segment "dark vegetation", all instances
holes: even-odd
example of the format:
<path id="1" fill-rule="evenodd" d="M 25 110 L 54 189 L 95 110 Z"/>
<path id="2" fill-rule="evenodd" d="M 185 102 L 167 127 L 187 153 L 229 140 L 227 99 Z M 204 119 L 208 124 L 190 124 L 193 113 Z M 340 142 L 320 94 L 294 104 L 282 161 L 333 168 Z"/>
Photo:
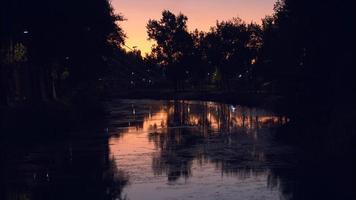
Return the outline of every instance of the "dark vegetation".
<path id="1" fill-rule="evenodd" d="M 99 110 L 97 97 L 101 87 L 100 78 L 108 71 L 107 61 L 124 41 L 123 30 L 115 23 L 124 19 L 120 16 L 113 14 L 113 10 L 107 0 L 85 1 L 60 1 L 55 3 L 41 0 L 37 1 L 11 0 L 1 1 L 1 41 L 0 98 L 2 126 L 8 131 L 16 129 L 25 130 L 31 130 L 56 129 L 67 128 L 73 125 L 68 117 L 77 119 L 78 115 L 84 117 L 91 112 L 93 117 Z"/>
<path id="2" fill-rule="evenodd" d="M 180 95 L 217 100 L 232 99 L 260 99 L 256 104 L 268 100 L 291 118 L 291 124 L 283 128 L 293 133 L 287 138 L 294 141 L 304 137 L 309 137 L 312 144 L 332 152 L 337 148 L 339 153 L 349 151 L 355 138 L 355 76 L 353 51 L 354 31 L 352 26 L 354 18 L 351 1 L 327 1 L 281 0 L 276 3 L 274 15 L 263 18 L 262 24 L 248 23 L 238 18 L 219 22 L 207 32 L 196 30 L 192 32 L 188 31 L 187 23 L 188 17 L 182 14 L 176 15 L 169 11 L 163 11 L 161 20 L 149 20 L 147 27 L 149 39 L 156 42 L 152 49 L 152 53 L 143 57 L 138 49 L 128 52 L 123 49 L 125 34 L 117 23 L 125 18 L 114 13 L 108 0 L 78 1 L 65 0 L 54 3 L 47 1 L 6 0 L 1 2 L 1 57 L 0 80 L 1 128 L 7 130 L 18 129 L 29 117 L 39 124 L 47 124 L 49 129 L 56 127 L 72 127 L 72 120 L 83 119 L 100 113 L 100 98 L 109 94 L 127 98 L 135 94 L 140 97 L 163 98 Z"/>

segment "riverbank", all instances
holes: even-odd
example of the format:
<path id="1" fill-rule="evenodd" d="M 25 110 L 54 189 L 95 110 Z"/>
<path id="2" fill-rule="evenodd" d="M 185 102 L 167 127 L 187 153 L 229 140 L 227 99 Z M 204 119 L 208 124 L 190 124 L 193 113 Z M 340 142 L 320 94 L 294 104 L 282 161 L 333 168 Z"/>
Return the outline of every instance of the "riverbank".
<path id="1" fill-rule="evenodd" d="M 99 101 L 90 99 L 67 103 L 56 101 L 52 102 L 30 103 L 13 106 L 0 107 L 0 138 L 5 139 L 9 139 L 24 140 L 31 139 L 31 141 L 42 140 L 57 138 L 62 138 L 73 137 L 72 133 L 78 130 L 82 130 L 88 127 L 88 129 L 97 124 L 99 124 L 104 114 L 104 109 Z"/>
<path id="2" fill-rule="evenodd" d="M 233 104 L 237 104 L 245 106 L 267 108 L 275 111 L 275 102 L 282 102 L 280 96 L 258 93 L 252 93 L 209 91 L 186 91 L 176 92 L 172 90 L 163 90 L 129 90 L 117 92 L 104 93 L 92 95 L 77 95 L 69 100 L 63 101 L 55 101 L 36 103 L 25 103 L 13 106 L 0 107 L 0 138 L 21 138 L 26 140 L 28 138 L 37 138 L 43 140 L 47 138 L 60 137 L 72 137 L 70 132 L 76 132 L 80 129 L 90 126 L 99 126 L 105 114 L 105 110 L 101 102 L 113 99 L 144 99 L 167 100 L 191 100 L 210 101 Z"/>
<path id="3" fill-rule="evenodd" d="M 192 100 L 211 101 L 231 104 L 235 104 L 252 107 L 258 107 L 268 109 L 279 112 L 283 112 L 285 105 L 285 101 L 283 97 L 276 94 L 267 93 L 263 92 L 249 92 L 227 91 L 219 91 L 213 90 L 199 91 L 193 90 L 177 91 L 165 89 L 166 90 L 152 89 L 148 90 L 140 89 L 142 90 L 137 89 L 135 90 L 128 90 L 111 93 L 106 94 L 106 99 L 118 98 L 125 99 L 142 99 L 165 100 Z"/>

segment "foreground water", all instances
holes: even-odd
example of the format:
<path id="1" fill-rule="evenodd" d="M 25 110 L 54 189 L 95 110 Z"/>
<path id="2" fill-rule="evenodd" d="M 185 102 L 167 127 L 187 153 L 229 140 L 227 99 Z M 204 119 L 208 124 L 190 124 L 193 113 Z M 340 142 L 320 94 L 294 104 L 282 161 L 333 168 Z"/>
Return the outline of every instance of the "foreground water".
<path id="1" fill-rule="evenodd" d="M 272 171 L 277 168 L 288 168 L 289 163 L 281 161 L 281 157 L 291 153 L 291 149 L 285 146 L 277 146 L 272 139 L 273 128 L 284 123 L 287 119 L 259 109 L 252 109 L 244 107 L 207 102 L 183 101 L 171 101 L 167 102 L 159 101 L 129 101 L 114 102 L 112 112 L 111 125 L 116 135 L 109 140 L 110 154 L 120 170 L 125 171 L 130 180 L 130 184 L 123 189 L 123 196 L 129 199 L 247 199 L 279 199 L 280 195 L 279 183 Z M 121 113 L 125 111 L 124 117 L 117 117 L 116 113 Z"/>
<path id="2" fill-rule="evenodd" d="M 23 143 L 19 145 L 2 143 L 1 150 L 0 199 L 8 200 L 27 199 L 31 200 L 70 199 L 127 199 L 136 200 L 187 199 L 208 200 L 239 199 L 243 200 L 314 199 L 320 195 L 318 185 L 322 183 L 322 179 L 316 178 L 317 182 L 308 182 L 314 180 L 303 168 L 298 175 L 296 150 L 275 140 L 274 134 L 278 127 L 288 122 L 288 118 L 260 109 L 211 102 L 189 101 L 120 100 L 107 102 L 107 108 L 110 114 L 106 118 L 106 125 L 88 132 L 88 137 L 63 141 L 44 142 L 34 145 Z M 317 191 L 314 196 L 310 191 Z"/>

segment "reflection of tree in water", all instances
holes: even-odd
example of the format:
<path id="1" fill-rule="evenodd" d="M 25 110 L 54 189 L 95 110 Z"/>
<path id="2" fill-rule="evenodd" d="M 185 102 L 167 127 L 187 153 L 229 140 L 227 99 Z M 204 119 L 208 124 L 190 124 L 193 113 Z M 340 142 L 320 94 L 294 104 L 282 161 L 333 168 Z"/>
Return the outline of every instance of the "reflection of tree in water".
<path id="1" fill-rule="evenodd" d="M 202 166 L 207 162 L 214 164 L 217 170 L 221 171 L 223 175 L 235 176 L 241 179 L 266 175 L 268 187 L 279 189 L 283 195 L 281 199 L 295 200 L 324 199 L 351 199 L 352 185 L 352 178 L 347 179 L 352 171 L 352 163 L 339 165 L 340 161 L 330 161 L 330 163 L 323 161 L 310 162 L 313 158 L 301 160 L 301 157 L 306 157 L 305 153 L 297 152 L 290 147 L 277 142 L 273 135 L 273 131 L 281 124 L 285 123 L 287 119 L 280 117 L 273 117 L 249 108 L 237 107 L 235 111 L 226 105 L 202 103 L 181 102 L 168 104 L 167 110 L 170 111 L 167 119 L 169 127 L 161 132 L 154 132 L 149 135 L 149 140 L 153 142 L 160 152 L 154 156 L 152 166 L 155 173 L 159 175 L 166 173 L 169 181 L 175 181 L 180 177 L 188 178 L 191 174 L 192 163 L 196 162 Z M 340 166 L 349 166 L 349 169 L 340 169 Z M 342 198 L 337 198 L 334 194 L 338 194 Z"/>
<path id="2" fill-rule="evenodd" d="M 50 144 L 41 144 L 40 147 L 33 146 L 3 147 L 1 160 L 0 199 L 7 200 L 16 200 L 21 199 L 35 200 L 90 199 L 101 200 L 124 199 L 121 194 L 122 190 L 128 183 L 128 177 L 115 166 L 115 162 L 109 158 L 107 140 L 95 141 L 87 140 L 85 141 L 73 141 L 65 144 L 60 142 L 53 142 Z"/>
<path id="3" fill-rule="evenodd" d="M 152 165 L 155 175 L 160 175 L 163 173 L 167 173 L 169 181 L 174 181 L 181 177 L 189 177 L 191 174 L 191 168 L 193 159 L 196 157 L 196 151 L 195 149 L 196 145 L 199 141 L 199 136 L 194 134 L 192 131 L 186 128 L 187 129 L 172 129 L 165 133 L 159 133 L 155 132 L 149 135 L 149 139 L 154 142 L 156 146 L 160 148 L 160 154 L 153 157 Z"/>
<path id="4" fill-rule="evenodd" d="M 201 138 L 202 138 L 199 132 L 193 131 L 192 127 L 186 127 L 193 125 L 189 120 L 189 115 L 190 111 L 187 104 L 182 101 L 170 102 L 167 106 L 168 115 L 167 122 L 167 130 L 159 133 L 155 131 L 149 135 L 149 140 L 154 142 L 155 146 L 161 150 L 159 155 L 153 157 L 152 167 L 156 175 L 161 175 L 162 173 L 166 173 L 169 181 L 174 181 L 181 177 L 188 178 L 191 174 L 191 168 L 193 159 L 196 157 L 196 153 L 195 148 Z"/>
<path id="5" fill-rule="evenodd" d="M 167 173 L 169 181 L 177 180 L 180 177 L 189 177 L 191 173 L 192 161 L 197 159 L 198 163 L 213 162 L 223 173 L 237 175 L 241 178 L 262 173 L 266 173 L 269 169 L 269 164 L 266 158 L 266 154 L 272 154 L 275 150 L 270 145 L 270 139 L 267 134 L 262 134 L 269 129 L 263 129 L 264 125 L 272 125 L 270 120 L 261 121 L 258 114 L 254 111 L 243 107 L 231 108 L 230 105 L 205 102 L 199 103 L 195 102 L 175 101 L 167 104 L 168 116 L 168 128 L 162 132 L 155 132 L 150 134 L 149 139 L 154 142 L 155 146 L 160 149 L 160 153 L 153 158 L 153 169 L 156 174 Z"/>
<path id="6" fill-rule="evenodd" d="M 273 168 L 272 171 L 273 177 L 269 180 L 270 184 L 276 185 L 280 184 L 280 190 L 286 200 L 310 200 L 321 199 L 326 200 L 345 199 L 355 199 L 356 195 L 354 185 L 355 187 L 354 170 L 354 166 L 353 161 L 349 158 L 338 158 L 330 157 L 326 159 L 316 156 L 315 154 L 311 156 L 309 151 L 298 155 L 299 162 L 291 168 Z"/>

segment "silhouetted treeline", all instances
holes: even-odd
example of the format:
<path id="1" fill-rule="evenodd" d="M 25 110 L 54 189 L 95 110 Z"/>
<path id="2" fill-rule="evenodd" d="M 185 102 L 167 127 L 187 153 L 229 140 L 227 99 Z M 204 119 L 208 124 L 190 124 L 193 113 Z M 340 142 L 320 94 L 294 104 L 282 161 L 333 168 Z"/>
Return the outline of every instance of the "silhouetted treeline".
<path id="1" fill-rule="evenodd" d="M 288 103 L 288 108 L 293 119 L 301 128 L 296 131 L 296 135 L 309 137 L 309 141 L 319 147 L 331 152 L 343 153 L 351 148 L 355 139 L 355 127 L 352 123 L 355 119 L 355 72 L 353 52 L 354 32 L 352 25 L 354 18 L 351 1 L 323 1 L 286 0 L 278 1 L 275 7 L 275 16 L 264 23 L 266 27 L 262 56 L 266 56 L 262 60 L 269 64 L 263 66 L 271 71 L 281 94 L 285 96 Z"/>
<path id="2" fill-rule="evenodd" d="M 211 84 L 220 89 L 233 89 L 274 92 L 287 95 L 294 98 L 304 88 L 312 89 L 308 85 L 315 85 L 317 90 L 328 90 L 328 85 L 324 83 L 329 81 L 316 79 L 328 77 L 330 70 L 336 66 L 330 68 L 330 59 L 335 59 L 334 64 L 351 61 L 351 47 L 346 43 L 338 40 L 337 35 L 341 38 L 344 33 L 351 39 L 351 14 L 348 10 L 347 4 L 343 2 L 336 6 L 329 2 L 296 2 L 289 0 L 282 0 L 275 3 L 274 14 L 263 19 L 261 25 L 254 23 L 249 24 L 238 18 L 219 22 L 207 32 L 201 32 L 197 30 L 189 33 L 187 25 L 188 17 L 180 13 L 176 15 L 167 10 L 163 11 L 161 20 L 149 20 L 147 27 L 149 39 L 156 42 L 152 49 L 152 53 L 146 57 L 155 61 L 156 65 L 160 66 L 170 81 L 174 82 L 176 89 L 184 89 L 184 86 L 195 86 Z M 332 28 L 330 23 L 326 18 L 330 12 L 340 15 L 332 16 L 333 23 L 341 28 Z M 343 63 L 344 68 L 352 69 Z M 347 75 L 352 73 L 343 73 Z"/>
<path id="3" fill-rule="evenodd" d="M 59 98 L 66 98 L 74 95 L 84 88 L 94 87 L 97 80 L 105 71 L 107 57 L 112 55 L 112 51 L 125 41 L 123 32 L 115 22 L 123 20 L 122 16 L 115 15 L 108 0 L 93 0 L 89 1 L 79 0 L 74 1 L 64 0 L 55 2 L 42 0 L 31 1 L 23 0 L 3 0 L 1 4 L 1 39 L 0 100 L 2 105 L 24 102 L 39 102 L 55 100 Z"/>
<path id="4" fill-rule="evenodd" d="M 148 57 L 153 58 L 159 66 L 163 68 L 169 80 L 173 81 L 176 90 L 181 90 L 186 85 L 200 86 L 206 84 L 214 84 L 223 89 L 231 89 L 231 82 L 242 85 L 248 80 L 252 78 L 252 66 L 256 64 L 257 54 L 262 45 L 261 40 L 261 35 L 262 31 L 260 26 L 254 23 L 248 24 L 237 18 L 227 21 L 217 22 L 216 26 L 211 28 L 211 31 L 204 33 L 197 30 L 190 32 L 187 29 L 187 22 L 188 18 L 182 14 L 175 15 L 169 11 L 163 11 L 161 20 L 150 20 L 147 26 L 149 39 L 156 41 L 156 45 L 153 47 L 152 52 Z"/>
<path id="5" fill-rule="evenodd" d="M 186 87 L 203 87 L 211 86 L 218 90 L 273 93 L 283 97 L 288 114 L 296 124 L 301 125 L 302 129 L 296 129 L 296 135 L 314 135 L 310 140 L 314 143 L 330 149 L 342 147 L 348 148 L 355 137 L 355 126 L 351 124 L 355 117 L 355 72 L 353 52 L 354 32 L 352 25 L 354 17 L 351 1 L 323 1 L 281 0 L 276 2 L 273 15 L 264 17 L 261 25 L 252 23 L 248 24 L 238 18 L 226 21 L 219 22 L 207 32 L 189 32 L 187 26 L 187 17 L 182 14 L 175 15 L 169 11 L 163 11 L 161 20 L 150 20 L 147 26 L 149 39 L 156 41 L 149 59 L 155 61 L 174 84 L 176 90 L 182 90 Z"/>
<path id="6" fill-rule="evenodd" d="M 108 62 L 108 69 L 104 75 L 102 81 L 104 90 L 108 93 L 118 93 L 132 89 L 139 88 L 139 89 L 160 88 L 170 82 L 167 80 L 164 73 L 160 67 L 156 64 L 155 60 L 150 57 L 143 57 L 140 50 L 132 49 L 132 51 L 128 51 L 122 48 L 117 48 L 112 57 L 109 58 Z"/>

